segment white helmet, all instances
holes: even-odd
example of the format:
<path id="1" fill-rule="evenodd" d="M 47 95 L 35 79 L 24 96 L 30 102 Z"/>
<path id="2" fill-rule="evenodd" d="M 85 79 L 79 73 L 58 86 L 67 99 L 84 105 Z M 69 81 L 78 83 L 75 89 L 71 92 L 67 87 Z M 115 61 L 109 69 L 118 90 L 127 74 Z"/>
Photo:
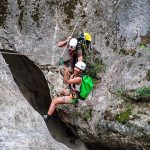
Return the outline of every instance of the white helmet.
<path id="1" fill-rule="evenodd" d="M 74 48 L 77 46 L 77 39 L 76 38 L 72 38 L 69 43 L 69 47 L 70 46 Z"/>
<path id="2" fill-rule="evenodd" d="M 76 63 L 75 66 L 76 67 L 80 69 L 81 70 L 85 70 L 86 68 L 86 64 L 84 62 L 80 61 Z"/>

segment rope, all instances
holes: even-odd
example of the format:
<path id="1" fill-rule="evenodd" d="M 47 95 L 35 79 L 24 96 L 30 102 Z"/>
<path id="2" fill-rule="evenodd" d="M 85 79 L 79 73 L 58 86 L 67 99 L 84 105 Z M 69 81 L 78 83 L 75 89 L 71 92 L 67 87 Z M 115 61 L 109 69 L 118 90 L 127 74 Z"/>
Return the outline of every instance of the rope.
<path id="1" fill-rule="evenodd" d="M 78 20 L 71 34 L 71 38 L 72 37 L 75 30 L 79 22 L 79 20 Z M 69 40 L 68 42 L 67 40 L 67 43 L 60 57 L 62 57 L 64 53 L 65 52 L 68 45 Z"/>

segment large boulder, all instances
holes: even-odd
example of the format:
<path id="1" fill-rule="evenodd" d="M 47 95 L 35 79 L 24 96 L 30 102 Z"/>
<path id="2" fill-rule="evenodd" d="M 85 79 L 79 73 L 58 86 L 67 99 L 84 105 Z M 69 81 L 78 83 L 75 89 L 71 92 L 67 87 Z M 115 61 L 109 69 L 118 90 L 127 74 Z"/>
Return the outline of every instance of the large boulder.
<path id="1" fill-rule="evenodd" d="M 63 150 L 70 149 L 66 146 L 54 140 L 50 134 L 45 123 L 40 114 L 33 109 L 33 108 L 22 95 L 19 89 L 15 83 L 11 73 L 10 70 L 1 55 L 0 54 L 0 109 L 0 149 L 3 150 L 9 150 L 16 149 L 14 150 L 26 149 L 47 150 Z"/>

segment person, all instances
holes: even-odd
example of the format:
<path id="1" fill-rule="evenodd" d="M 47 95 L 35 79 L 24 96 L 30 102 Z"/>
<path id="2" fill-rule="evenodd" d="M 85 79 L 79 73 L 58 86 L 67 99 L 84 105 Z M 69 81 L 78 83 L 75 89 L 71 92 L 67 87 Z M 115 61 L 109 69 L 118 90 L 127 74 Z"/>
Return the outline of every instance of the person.
<path id="1" fill-rule="evenodd" d="M 82 46 L 79 42 L 78 44 L 78 40 L 76 38 L 72 38 L 71 36 L 69 37 L 65 40 L 61 41 L 58 43 L 58 47 L 65 47 L 67 44 L 68 51 L 70 58 L 70 67 L 73 69 L 75 65 L 75 63 L 79 61 L 83 61 L 82 50 Z"/>
<path id="2" fill-rule="evenodd" d="M 58 104 L 76 104 L 78 101 L 78 94 L 80 90 L 80 86 L 82 81 L 82 76 L 83 72 L 86 68 L 86 64 L 84 62 L 80 61 L 76 63 L 74 68 L 74 72 L 70 77 L 69 79 L 69 72 L 67 67 L 65 67 L 64 76 L 64 82 L 67 84 L 69 84 L 69 89 L 63 89 L 60 94 L 63 96 L 55 98 L 52 101 L 48 111 L 47 115 L 44 115 L 43 117 L 46 123 L 47 123 L 49 119 L 50 119 L 56 108 Z"/>

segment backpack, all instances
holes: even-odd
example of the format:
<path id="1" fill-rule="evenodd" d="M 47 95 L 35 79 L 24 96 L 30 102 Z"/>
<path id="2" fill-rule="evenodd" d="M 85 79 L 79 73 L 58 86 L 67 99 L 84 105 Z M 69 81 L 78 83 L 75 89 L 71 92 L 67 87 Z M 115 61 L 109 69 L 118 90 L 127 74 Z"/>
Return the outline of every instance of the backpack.
<path id="1" fill-rule="evenodd" d="M 82 83 L 81 83 L 79 95 L 79 99 L 84 100 L 86 99 L 92 90 L 94 86 L 92 79 L 92 78 L 86 75 L 83 75 L 82 78 Z"/>
<path id="2" fill-rule="evenodd" d="M 84 58 L 84 62 L 88 61 L 86 59 L 87 55 L 91 54 L 90 53 L 91 50 L 92 52 L 91 43 L 92 39 L 90 34 L 86 32 L 82 33 L 81 33 L 78 38 L 78 43 L 81 45 L 83 58 Z"/>
<path id="3" fill-rule="evenodd" d="M 81 43 L 84 50 L 91 48 L 91 43 L 92 39 L 90 34 L 86 32 L 82 33 L 81 34 L 78 38 L 78 42 Z"/>

